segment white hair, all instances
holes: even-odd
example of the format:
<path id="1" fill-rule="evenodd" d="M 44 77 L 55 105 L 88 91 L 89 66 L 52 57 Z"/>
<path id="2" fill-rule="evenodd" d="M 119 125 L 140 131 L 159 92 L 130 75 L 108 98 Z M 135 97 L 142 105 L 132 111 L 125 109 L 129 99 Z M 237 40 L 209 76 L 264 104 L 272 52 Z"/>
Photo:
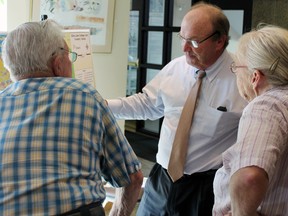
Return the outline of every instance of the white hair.
<path id="1" fill-rule="evenodd" d="M 64 37 L 61 26 L 52 20 L 46 20 L 41 22 L 28 22 L 23 24 L 19 26 L 8 34 L 2 45 L 2 56 L 4 67 L 10 72 L 11 80 L 18 80 L 19 77 L 33 75 L 33 73 L 45 73 L 49 72 L 49 61 L 53 53 L 56 53 L 59 47 L 63 47 L 65 42 Z"/>
<path id="2" fill-rule="evenodd" d="M 240 38 L 237 51 L 235 56 L 241 61 L 243 61 L 247 64 L 249 71 L 253 71 L 255 68 L 259 70 L 266 76 L 267 80 L 271 85 L 275 86 L 288 85 L 288 30 L 277 26 L 269 25 L 262 26 L 257 27 L 259 28 L 254 30 L 250 32 L 246 33 Z"/>

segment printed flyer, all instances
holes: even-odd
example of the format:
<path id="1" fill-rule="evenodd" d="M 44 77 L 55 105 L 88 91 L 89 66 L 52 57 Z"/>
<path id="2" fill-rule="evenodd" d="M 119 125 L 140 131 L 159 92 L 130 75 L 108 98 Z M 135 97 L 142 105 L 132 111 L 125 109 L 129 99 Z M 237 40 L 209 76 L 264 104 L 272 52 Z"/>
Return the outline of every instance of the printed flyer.
<path id="1" fill-rule="evenodd" d="M 2 90 L 12 82 L 10 79 L 9 73 L 4 67 L 3 62 L 1 58 L 2 48 L 2 43 L 4 40 L 7 34 L 8 33 L 3 33 L 0 33 L 0 90 Z"/>

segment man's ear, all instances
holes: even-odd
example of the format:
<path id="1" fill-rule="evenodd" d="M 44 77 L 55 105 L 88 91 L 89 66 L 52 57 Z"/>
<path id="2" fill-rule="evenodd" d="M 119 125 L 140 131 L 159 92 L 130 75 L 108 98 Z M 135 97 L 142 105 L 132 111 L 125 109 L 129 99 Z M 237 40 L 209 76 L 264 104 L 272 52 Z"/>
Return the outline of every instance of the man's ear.
<path id="1" fill-rule="evenodd" d="M 226 41 L 227 36 L 223 35 L 221 35 L 220 38 L 217 39 L 217 48 L 220 50 L 222 50 Z"/>
<path id="2" fill-rule="evenodd" d="M 61 60 L 62 62 L 61 55 L 57 55 L 52 61 L 52 69 L 53 73 L 55 76 L 56 77 L 61 76 L 62 72 L 62 67 Z"/>

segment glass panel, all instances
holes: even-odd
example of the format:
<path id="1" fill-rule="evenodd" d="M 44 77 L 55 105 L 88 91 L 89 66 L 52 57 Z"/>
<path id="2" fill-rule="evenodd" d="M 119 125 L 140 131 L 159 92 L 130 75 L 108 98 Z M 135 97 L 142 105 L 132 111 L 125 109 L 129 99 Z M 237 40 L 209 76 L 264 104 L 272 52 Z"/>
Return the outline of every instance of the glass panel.
<path id="1" fill-rule="evenodd" d="M 144 129 L 155 133 L 159 133 L 159 130 L 160 120 L 147 120 L 145 121 L 144 122 Z M 151 69 L 147 69 L 146 83 L 147 83 L 153 79 L 158 73 L 160 70 Z"/>
<path id="2" fill-rule="evenodd" d="M 164 0 L 150 0 L 149 5 L 149 26 L 163 26 L 164 22 Z"/>
<path id="3" fill-rule="evenodd" d="M 131 58 L 127 60 L 131 61 L 136 61 L 138 58 L 138 39 L 139 21 L 139 11 L 130 11 L 130 18 L 129 35 L 129 58 Z"/>
<path id="4" fill-rule="evenodd" d="M 150 82 L 158 73 L 160 70 L 151 69 L 147 69 L 146 83 Z"/>
<path id="5" fill-rule="evenodd" d="M 1 16 L 0 23 L 0 31 L 7 31 L 7 0 L 0 0 L 0 12 Z"/>
<path id="6" fill-rule="evenodd" d="M 135 93 L 136 93 L 137 70 L 138 64 L 138 39 L 139 19 L 139 11 L 130 11 L 130 20 L 129 39 L 129 43 L 128 41 L 129 46 L 127 73 L 127 80 L 126 95 L 131 95 Z"/>
<path id="7" fill-rule="evenodd" d="M 183 53 L 180 39 L 178 37 L 176 32 L 175 31 L 172 35 L 172 46 L 171 59 L 173 59 L 177 57 L 181 56 L 185 53 Z"/>
<path id="8" fill-rule="evenodd" d="M 159 133 L 159 130 L 160 120 L 152 120 L 154 121 L 150 120 L 146 120 L 145 122 L 144 120 L 144 129 L 155 133 Z"/>
<path id="9" fill-rule="evenodd" d="M 238 41 L 242 34 L 243 25 L 244 15 L 244 10 L 223 10 L 224 13 L 227 17 L 230 23 L 230 29 L 229 34 L 230 38 L 228 47 L 227 48 L 228 51 L 232 53 L 234 53 L 236 50 L 236 46 L 237 48 Z"/>
<path id="10" fill-rule="evenodd" d="M 184 0 L 175 0 L 174 3 L 173 15 L 174 13 L 173 20 L 173 26 L 180 26 L 181 24 L 181 22 L 185 14 L 190 10 L 191 6 L 191 0 L 190 1 Z"/>
<path id="11" fill-rule="evenodd" d="M 137 79 L 137 69 L 138 68 L 134 67 L 128 65 L 127 76 L 127 80 L 126 95 L 131 95 L 136 93 Z"/>
<path id="12" fill-rule="evenodd" d="M 156 64 L 162 64 L 162 59 L 163 41 L 163 32 L 149 32 L 148 35 L 148 44 L 147 59 L 147 63 Z"/>

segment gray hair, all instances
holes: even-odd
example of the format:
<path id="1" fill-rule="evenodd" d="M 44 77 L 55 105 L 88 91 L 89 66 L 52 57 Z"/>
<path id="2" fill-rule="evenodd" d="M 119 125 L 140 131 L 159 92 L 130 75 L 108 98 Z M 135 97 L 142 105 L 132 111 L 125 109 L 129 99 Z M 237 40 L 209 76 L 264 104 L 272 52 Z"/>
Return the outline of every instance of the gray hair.
<path id="1" fill-rule="evenodd" d="M 60 47 L 64 47 L 65 42 L 62 27 L 53 20 L 46 20 L 41 22 L 28 22 L 23 24 L 19 26 L 8 34 L 2 45 L 2 56 L 4 67 L 10 72 L 11 80 L 17 80 L 22 77 L 29 76 L 33 75 L 33 73 L 50 73 L 49 61 L 54 53 L 58 51 Z"/>
<path id="2" fill-rule="evenodd" d="M 269 25 L 261 25 L 256 29 L 249 32 L 245 34 L 240 38 L 237 51 L 236 56 L 239 60 L 246 63 L 248 68 L 251 72 L 256 69 L 260 70 L 266 77 L 268 82 L 273 86 L 279 86 L 288 84 L 288 30 L 277 26 Z"/>

